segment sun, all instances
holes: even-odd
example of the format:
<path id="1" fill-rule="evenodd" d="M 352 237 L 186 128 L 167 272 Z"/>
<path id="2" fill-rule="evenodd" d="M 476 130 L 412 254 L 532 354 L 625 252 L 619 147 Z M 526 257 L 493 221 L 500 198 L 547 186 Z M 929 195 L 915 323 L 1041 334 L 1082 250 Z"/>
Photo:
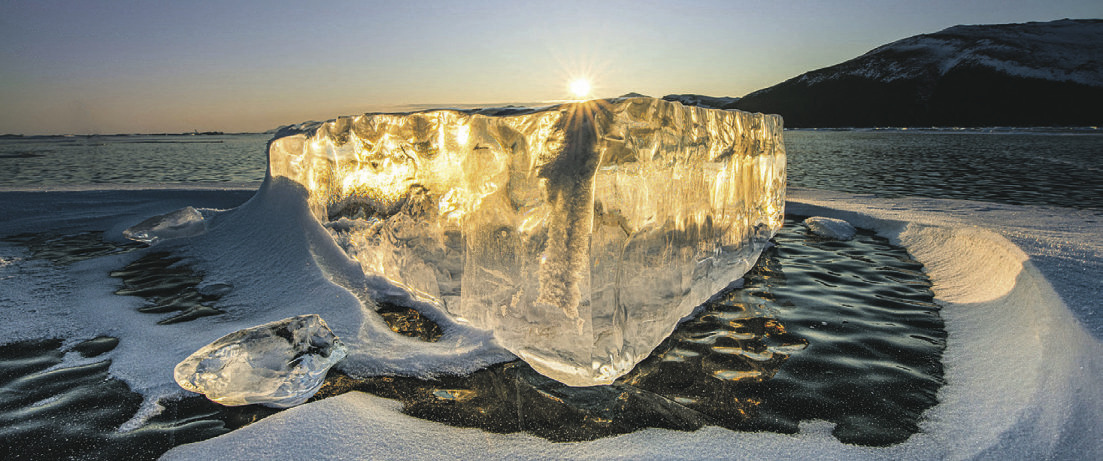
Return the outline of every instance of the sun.
<path id="1" fill-rule="evenodd" d="M 591 94 L 591 85 L 588 79 L 582 78 L 572 80 L 569 84 L 568 88 L 571 94 L 578 99 L 585 99 Z"/>

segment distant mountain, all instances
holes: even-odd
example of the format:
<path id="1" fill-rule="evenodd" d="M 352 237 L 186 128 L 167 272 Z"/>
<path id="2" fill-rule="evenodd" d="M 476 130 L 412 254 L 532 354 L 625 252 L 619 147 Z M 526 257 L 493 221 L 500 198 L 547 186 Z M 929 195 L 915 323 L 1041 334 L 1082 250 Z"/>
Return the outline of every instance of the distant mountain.
<path id="1" fill-rule="evenodd" d="M 676 101 L 686 105 L 699 106 L 713 108 L 727 108 L 731 106 L 741 98 L 735 97 L 714 97 L 692 94 L 671 94 L 661 98 L 668 101 Z"/>
<path id="2" fill-rule="evenodd" d="M 1040 23 L 955 26 L 936 33 L 913 36 L 877 48 L 857 58 L 829 67 L 813 71 L 748 95 L 722 108 L 782 114 L 788 127 L 951 126 L 1103 126 L 1103 20 L 1063 20 Z"/>

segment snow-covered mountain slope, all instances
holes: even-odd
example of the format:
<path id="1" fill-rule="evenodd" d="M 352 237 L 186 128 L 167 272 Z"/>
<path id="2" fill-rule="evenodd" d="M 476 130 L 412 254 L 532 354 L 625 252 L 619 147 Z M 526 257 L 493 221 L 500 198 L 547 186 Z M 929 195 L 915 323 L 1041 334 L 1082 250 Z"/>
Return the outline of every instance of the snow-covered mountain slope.
<path id="1" fill-rule="evenodd" d="M 929 79 L 941 77 L 954 69 L 973 66 L 986 67 L 1008 75 L 1098 86 L 1103 86 L 1103 20 L 1066 20 L 1055 22 L 994 25 L 962 25 L 951 27 L 940 32 L 909 37 L 877 48 L 859 57 L 834 66 L 807 73 L 797 77 L 797 81 L 808 84 L 851 76 L 886 82 L 902 79 Z"/>
<path id="2" fill-rule="evenodd" d="M 781 113 L 789 126 L 968 125 L 1099 125 L 1103 120 L 1103 19 L 1067 20 L 1040 23 L 954 26 L 936 33 L 913 36 L 880 47 L 841 64 L 805 73 L 778 85 L 749 94 L 734 104 L 735 109 Z"/>

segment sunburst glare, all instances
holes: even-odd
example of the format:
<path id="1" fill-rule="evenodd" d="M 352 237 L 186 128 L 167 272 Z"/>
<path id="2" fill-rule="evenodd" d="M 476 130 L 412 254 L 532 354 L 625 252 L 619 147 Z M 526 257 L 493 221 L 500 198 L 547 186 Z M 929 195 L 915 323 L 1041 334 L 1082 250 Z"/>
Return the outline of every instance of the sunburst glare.
<path id="1" fill-rule="evenodd" d="M 577 78 L 569 82 L 568 88 L 572 96 L 573 96 L 577 99 L 586 99 L 589 97 L 592 90 L 591 85 L 589 80 L 585 78 Z"/>

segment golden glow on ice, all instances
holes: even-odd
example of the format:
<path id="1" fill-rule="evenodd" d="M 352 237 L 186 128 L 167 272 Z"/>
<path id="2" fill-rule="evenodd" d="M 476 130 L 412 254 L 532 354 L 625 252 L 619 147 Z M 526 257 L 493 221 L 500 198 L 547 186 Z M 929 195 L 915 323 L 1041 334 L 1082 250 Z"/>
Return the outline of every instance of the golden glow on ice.
<path id="1" fill-rule="evenodd" d="M 469 125 L 464 124 L 457 127 L 456 132 L 456 140 L 457 144 L 461 145 L 465 145 L 469 138 Z"/>
<path id="2" fill-rule="evenodd" d="M 477 111 L 438 110 L 405 114 L 372 114 L 320 123 L 311 131 L 275 139 L 270 145 L 270 174 L 303 185 L 311 211 L 366 274 L 382 277 L 461 322 L 492 331 L 497 341 L 542 373 L 571 385 L 607 384 L 629 370 L 667 335 L 680 318 L 747 271 L 772 233 L 781 226 L 784 205 L 785 163 L 780 117 L 691 107 L 650 97 L 577 100 L 546 108 L 491 116 Z M 576 98 L 595 91 L 589 79 L 563 79 Z M 718 379 L 748 379 L 737 372 L 725 372 Z"/>

